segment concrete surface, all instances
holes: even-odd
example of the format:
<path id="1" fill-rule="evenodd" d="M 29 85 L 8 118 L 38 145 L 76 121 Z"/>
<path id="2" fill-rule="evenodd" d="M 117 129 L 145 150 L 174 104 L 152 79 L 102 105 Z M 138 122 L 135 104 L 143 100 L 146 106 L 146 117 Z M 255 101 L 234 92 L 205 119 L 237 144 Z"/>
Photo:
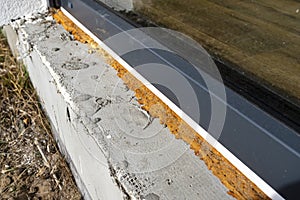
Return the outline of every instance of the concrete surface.
<path id="1" fill-rule="evenodd" d="M 9 25 L 5 25 L 4 27 L 3 25 L 3 32 L 6 38 L 7 37 L 9 36 L 9 42 L 8 40 L 9 46 L 14 57 L 18 57 L 18 50 L 16 45 L 18 40 L 18 36 L 15 34 L 15 30 Z"/>
<path id="2" fill-rule="evenodd" d="M 17 21 L 12 24 L 17 31 L 19 39 L 19 54 L 27 67 L 29 74 L 53 126 L 59 146 L 69 161 L 77 183 L 86 199 L 145 199 L 149 200 L 168 199 L 234 199 L 227 194 L 227 190 L 205 165 L 189 148 L 184 142 L 175 139 L 168 129 L 159 123 L 158 119 L 152 119 L 146 112 L 142 110 L 131 92 L 118 77 L 115 70 L 105 62 L 103 54 L 96 52 L 86 45 L 73 40 L 71 35 L 49 17 L 40 14 L 35 20 L 25 21 Z"/>
<path id="3" fill-rule="evenodd" d="M 33 0 L 35 1 L 29 0 L 0 0 L 0 27 L 9 23 L 12 19 L 16 19 L 25 16 L 30 16 L 32 13 L 41 12 L 45 11 L 47 7 L 47 1 L 45 0 Z"/>

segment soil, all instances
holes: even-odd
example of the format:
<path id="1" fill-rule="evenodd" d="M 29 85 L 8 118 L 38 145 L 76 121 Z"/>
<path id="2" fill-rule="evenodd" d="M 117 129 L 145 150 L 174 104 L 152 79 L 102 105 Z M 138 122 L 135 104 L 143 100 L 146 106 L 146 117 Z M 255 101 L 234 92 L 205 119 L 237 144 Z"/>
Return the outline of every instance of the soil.
<path id="1" fill-rule="evenodd" d="M 0 102 L 0 171 L 0 199 L 17 199 L 21 200 L 30 199 L 82 199 L 71 172 L 64 158 L 60 153 L 51 132 L 50 125 L 45 115 L 42 110 L 35 91 L 30 81 L 28 74 L 23 65 L 17 62 L 11 54 L 5 38 L 0 29 L 0 93 L 1 97 Z"/>

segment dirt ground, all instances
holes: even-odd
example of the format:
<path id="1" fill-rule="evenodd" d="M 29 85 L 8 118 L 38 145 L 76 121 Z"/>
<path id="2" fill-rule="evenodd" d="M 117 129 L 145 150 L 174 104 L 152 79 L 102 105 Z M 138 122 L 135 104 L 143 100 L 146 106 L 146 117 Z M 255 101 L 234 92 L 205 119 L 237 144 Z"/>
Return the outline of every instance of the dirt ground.
<path id="1" fill-rule="evenodd" d="M 0 199 L 16 199 L 20 200 L 33 199 L 82 199 L 68 166 L 63 157 L 58 150 L 50 130 L 50 126 L 41 108 L 36 94 L 25 69 L 23 65 L 16 62 L 14 58 L 12 57 L 5 38 L 0 29 L 0 132 Z"/>

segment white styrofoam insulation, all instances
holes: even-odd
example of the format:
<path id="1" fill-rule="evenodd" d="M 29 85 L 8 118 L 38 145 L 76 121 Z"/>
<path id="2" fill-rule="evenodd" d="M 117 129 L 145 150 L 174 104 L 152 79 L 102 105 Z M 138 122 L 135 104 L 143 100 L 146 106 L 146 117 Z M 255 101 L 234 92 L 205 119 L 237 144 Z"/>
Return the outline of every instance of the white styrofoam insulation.
<path id="1" fill-rule="evenodd" d="M 34 13 L 40 12 L 44 12 L 47 8 L 47 1 L 45 0 L 33 0 L 35 1 L 29 0 L 0 0 L 0 27 L 7 24 L 12 20 L 25 16 L 28 16 Z"/>

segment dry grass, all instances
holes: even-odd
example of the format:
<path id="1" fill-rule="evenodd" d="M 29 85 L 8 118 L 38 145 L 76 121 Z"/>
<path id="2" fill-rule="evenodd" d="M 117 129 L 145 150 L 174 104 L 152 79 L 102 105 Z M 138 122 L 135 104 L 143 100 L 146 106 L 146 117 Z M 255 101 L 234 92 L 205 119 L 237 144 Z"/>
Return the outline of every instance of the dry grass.
<path id="1" fill-rule="evenodd" d="M 81 196 L 76 186 L 71 173 L 64 159 L 58 150 L 50 130 L 50 126 L 40 106 L 37 96 L 26 71 L 23 65 L 15 61 L 10 52 L 5 38 L 0 29 L 0 93 L 1 97 L 0 102 L 0 193 L 0 199 L 81 199 Z"/>

